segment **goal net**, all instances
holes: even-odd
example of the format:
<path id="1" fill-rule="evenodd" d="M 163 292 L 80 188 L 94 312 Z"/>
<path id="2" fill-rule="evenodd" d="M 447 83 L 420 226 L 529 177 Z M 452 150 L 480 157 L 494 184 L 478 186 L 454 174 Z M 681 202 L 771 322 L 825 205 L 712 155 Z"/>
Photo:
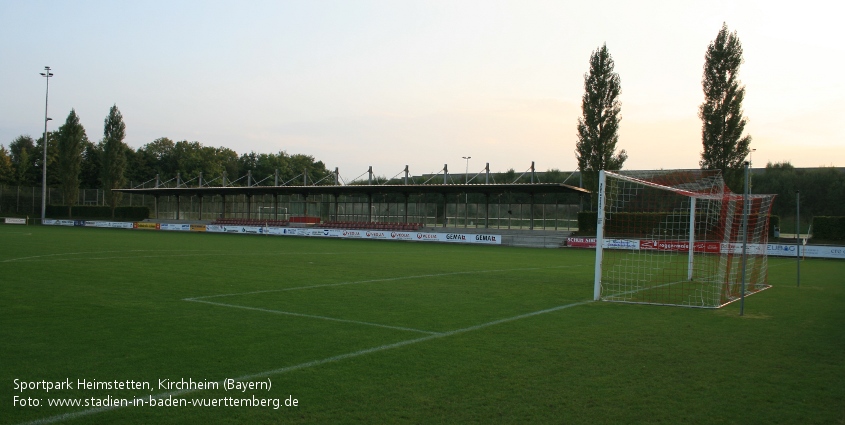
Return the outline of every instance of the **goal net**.
<path id="1" fill-rule="evenodd" d="M 703 170 L 663 170 L 616 173 L 601 171 L 599 178 L 594 299 L 611 301 L 710 308 L 718 308 L 740 298 L 742 289 L 743 241 L 746 247 L 746 295 L 768 289 L 766 248 L 769 224 L 769 216 L 774 195 L 751 195 L 745 205 L 742 195 L 733 194 L 726 186 L 719 171 Z M 745 232 L 743 210 L 747 210 Z"/>

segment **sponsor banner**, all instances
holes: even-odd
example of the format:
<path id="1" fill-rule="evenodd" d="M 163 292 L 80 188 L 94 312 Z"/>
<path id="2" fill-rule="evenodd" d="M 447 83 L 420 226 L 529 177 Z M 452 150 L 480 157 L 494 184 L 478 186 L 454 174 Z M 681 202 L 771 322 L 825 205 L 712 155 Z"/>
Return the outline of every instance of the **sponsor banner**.
<path id="1" fill-rule="evenodd" d="M 731 253 L 735 255 L 741 255 L 742 251 L 743 243 L 721 243 L 721 253 Z M 767 246 L 762 244 L 746 244 L 746 253 L 749 255 L 761 255 L 767 252 Z"/>
<path id="2" fill-rule="evenodd" d="M 227 225 L 223 226 L 215 225 L 208 225 L 206 228 L 206 232 L 223 232 L 228 233 L 251 234 L 267 234 L 280 235 L 284 234 L 281 229 L 261 226 L 241 226 Z"/>
<path id="3" fill-rule="evenodd" d="M 346 238 L 363 238 L 364 236 L 364 232 L 359 230 L 342 230 L 342 234 L 341 237 Z"/>
<path id="4" fill-rule="evenodd" d="M 267 230 L 268 228 L 261 226 L 240 226 L 240 230 L 239 233 L 250 234 L 270 234 Z"/>
<path id="5" fill-rule="evenodd" d="M 478 234 L 474 234 L 472 243 L 492 244 L 501 245 L 501 235 Z"/>
<path id="6" fill-rule="evenodd" d="M 197 232 L 206 232 L 206 225 L 195 224 L 191 224 L 190 227 L 190 231 Z"/>
<path id="7" fill-rule="evenodd" d="M 319 237 L 323 237 L 324 235 L 324 229 L 315 229 L 311 228 L 313 229 L 308 229 L 307 234 L 307 236 Z"/>
<path id="8" fill-rule="evenodd" d="M 449 233 L 438 234 L 438 240 L 448 242 L 466 242 L 466 235 L 461 234 Z"/>
<path id="9" fill-rule="evenodd" d="M 583 248 L 596 248 L 596 238 L 587 238 L 571 237 L 566 238 L 566 245 L 570 247 Z"/>
<path id="10" fill-rule="evenodd" d="M 145 222 L 136 222 L 133 224 L 133 228 L 139 229 L 154 230 L 159 230 L 159 224 L 157 223 Z"/>
<path id="11" fill-rule="evenodd" d="M 111 227 L 111 222 L 105 221 L 84 221 L 84 226 L 86 227 L 90 227 L 107 228 Z"/>
<path id="12" fill-rule="evenodd" d="M 617 249 L 640 250 L 640 240 L 624 239 L 605 239 L 602 244 L 603 248 L 612 249 Z"/>
<path id="13" fill-rule="evenodd" d="M 433 241 L 435 242 L 439 240 L 438 235 L 437 233 L 421 233 L 417 232 L 416 235 L 416 240 L 419 241 Z"/>
<path id="14" fill-rule="evenodd" d="M 57 220 L 57 224 L 59 225 L 66 226 L 75 226 L 76 224 L 77 223 L 73 220 Z"/>
<path id="15" fill-rule="evenodd" d="M 408 232 L 399 231 L 395 231 L 390 233 L 390 238 L 394 240 L 402 240 L 409 241 L 416 240 L 415 235 L 414 233 Z"/>
<path id="16" fill-rule="evenodd" d="M 339 229 L 323 229 L 323 236 L 326 237 L 331 237 L 335 238 L 342 237 L 342 235 L 343 231 Z"/>
<path id="17" fill-rule="evenodd" d="M 109 222 L 109 227 L 114 228 L 128 229 L 132 229 L 133 227 L 133 223 L 129 222 Z"/>
<path id="18" fill-rule="evenodd" d="M 785 244 L 767 244 L 767 255 L 772 256 L 787 256 L 796 257 L 796 246 L 793 244 L 789 245 Z"/>
<path id="19" fill-rule="evenodd" d="M 802 257 L 815 258 L 824 258 L 845 259 L 845 247 L 841 246 L 824 246 L 802 245 L 799 252 Z M 793 244 L 769 244 L 767 247 L 767 252 L 769 256 L 796 257 L 796 246 Z"/>
<path id="20" fill-rule="evenodd" d="M 446 233 L 437 233 L 437 240 L 441 242 L 463 243 L 482 244 L 490 244 L 501 245 L 501 235 L 477 234 L 468 234 Z"/>
<path id="21" fill-rule="evenodd" d="M 59 225 L 58 220 L 52 219 L 44 219 L 42 222 L 43 225 Z"/>
<path id="22" fill-rule="evenodd" d="M 658 240 L 606 240 L 603 245 L 605 248 L 618 249 L 632 249 L 688 252 L 689 244 L 685 242 Z M 747 255 L 761 255 L 766 254 L 770 256 L 787 257 L 796 257 L 796 246 L 792 244 L 747 244 Z M 802 257 L 815 258 L 826 258 L 845 259 L 845 247 L 837 246 L 803 245 L 800 251 Z M 695 242 L 695 252 L 714 253 L 731 253 L 735 255 L 742 255 L 742 243 Z M 595 238 L 579 238 L 569 237 L 566 246 L 582 248 L 595 248 Z"/>
<path id="23" fill-rule="evenodd" d="M 647 250 L 676 251 L 685 252 L 689 252 L 689 243 L 687 242 L 660 240 L 645 240 L 640 242 L 640 249 Z M 696 242 L 694 245 L 694 252 L 715 253 L 720 253 L 721 248 L 719 242 Z"/>
<path id="24" fill-rule="evenodd" d="M 5 218 L 5 224 L 21 224 L 25 225 L 26 223 L 26 219 L 24 218 Z"/>
<path id="25" fill-rule="evenodd" d="M 74 220 L 73 226 L 86 226 L 86 221 L 84 220 Z"/>
<path id="26" fill-rule="evenodd" d="M 805 246 L 802 246 L 800 250 L 801 255 L 813 258 L 828 258 L 845 259 L 845 247 L 837 246 L 816 246 L 809 245 Z"/>
<path id="27" fill-rule="evenodd" d="M 179 224 L 165 223 L 161 223 L 158 228 L 161 230 L 170 231 L 190 231 L 190 224 Z"/>
<path id="28" fill-rule="evenodd" d="M 384 231 L 377 231 L 367 230 L 369 231 L 365 231 L 365 235 L 364 237 L 368 239 L 390 239 L 390 235 L 388 232 Z"/>

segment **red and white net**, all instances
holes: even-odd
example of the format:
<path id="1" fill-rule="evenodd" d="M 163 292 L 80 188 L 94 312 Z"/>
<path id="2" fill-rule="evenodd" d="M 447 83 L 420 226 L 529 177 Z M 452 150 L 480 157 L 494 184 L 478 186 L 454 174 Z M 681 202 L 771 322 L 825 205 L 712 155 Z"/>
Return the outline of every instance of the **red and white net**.
<path id="1" fill-rule="evenodd" d="M 720 172 L 705 170 L 663 170 L 616 173 L 606 172 L 603 230 L 601 240 L 600 299 L 613 301 L 717 308 L 738 299 L 741 293 L 743 231 L 743 196 L 731 192 L 725 185 Z M 769 229 L 769 217 L 774 195 L 749 195 L 746 239 L 746 295 L 768 288 L 766 247 Z"/>

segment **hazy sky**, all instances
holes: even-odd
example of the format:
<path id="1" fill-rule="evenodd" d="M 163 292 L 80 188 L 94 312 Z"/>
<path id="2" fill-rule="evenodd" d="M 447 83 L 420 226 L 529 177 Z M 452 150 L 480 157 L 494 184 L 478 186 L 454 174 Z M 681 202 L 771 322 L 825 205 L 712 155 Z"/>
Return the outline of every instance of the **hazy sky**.
<path id="1" fill-rule="evenodd" d="M 102 138 L 104 119 L 113 103 L 122 111 L 127 128 L 126 142 L 135 149 L 160 137 L 228 147 L 237 151 L 305 153 L 339 169 L 343 178 L 352 179 L 372 165 L 377 174 L 391 177 L 408 164 L 413 175 L 437 171 L 447 162 L 452 172 L 464 172 L 464 156 L 471 156 L 469 171 L 478 171 L 489 161 L 492 171 L 526 170 L 533 159 L 538 169 L 575 170 L 576 125 L 590 53 L 606 41 L 622 81 L 622 117 L 619 147 L 628 150 L 627 169 L 697 168 L 701 149 L 698 107 L 703 99 L 700 82 L 706 47 L 725 21 L 743 43 L 745 61 L 739 77 L 747 89 L 744 107 L 756 165 L 787 160 L 798 166 L 845 165 L 845 86 L 840 75 L 845 65 L 843 6 L 831 1 L 607 1 L 603 2 L 479 1 L 68 1 L 0 0 L 0 144 L 7 145 L 21 133 L 37 138 L 43 130 L 45 80 L 39 74 L 47 64 L 53 68 L 49 100 L 50 129 L 55 130 L 74 107 L 93 142 Z"/>

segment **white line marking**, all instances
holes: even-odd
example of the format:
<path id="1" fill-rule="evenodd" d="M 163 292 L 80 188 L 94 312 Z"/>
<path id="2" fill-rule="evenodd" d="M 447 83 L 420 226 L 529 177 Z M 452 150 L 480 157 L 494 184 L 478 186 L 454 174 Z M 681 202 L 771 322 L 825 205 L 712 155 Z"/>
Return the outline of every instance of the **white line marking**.
<path id="1" fill-rule="evenodd" d="M 331 317 L 290 312 L 246 306 L 213 302 L 209 301 L 191 299 L 187 299 L 184 301 L 188 301 L 213 305 L 257 311 L 285 315 L 300 317 L 320 319 L 324 320 L 363 325 L 373 326 L 397 330 L 409 331 L 434 335 L 441 334 L 438 332 L 428 331 L 404 327 L 394 326 L 368 322 L 336 318 Z"/>
<path id="2" fill-rule="evenodd" d="M 522 268 L 466 271 L 419 275 L 404 276 L 389 278 L 342 282 L 337 283 L 314 285 L 277 289 L 264 290 L 247 292 L 223 294 L 186 298 L 182 300 L 189 301 L 194 301 L 204 299 L 244 295 L 248 295 L 277 292 L 340 286 L 367 283 L 372 283 L 424 278 L 460 275 L 502 272 L 539 270 L 548 269 L 566 268 L 579 266 L 553 266 L 551 267 Z"/>
<path id="3" fill-rule="evenodd" d="M 356 254 L 353 252 L 290 252 L 248 253 L 236 253 L 220 250 L 203 250 L 202 252 L 193 254 L 176 254 L 136 256 L 120 256 L 98 257 L 72 258 L 45 258 L 58 256 L 88 254 L 107 253 L 158 252 L 168 252 L 159 250 L 140 250 L 138 251 L 107 251 L 83 253 L 53 254 L 38 256 L 15 258 L 0 261 L 0 263 L 11 262 L 63 261 L 79 261 L 96 260 L 125 259 L 129 260 L 145 258 L 165 258 L 207 256 L 263 256 L 286 255 L 347 255 Z M 190 252 L 190 250 L 171 250 L 178 252 Z M 367 256 L 378 252 L 366 252 Z"/>
<path id="4" fill-rule="evenodd" d="M 480 324 L 465 328 L 379 346 L 317 360 L 243 376 L 233 379 L 239 382 L 286 373 L 369 354 L 406 346 L 422 342 L 469 332 L 492 326 L 561 310 L 590 303 L 594 301 L 588 300 L 573 303 Z M 18 425 L 37 425 L 55 423 L 108 411 L 120 409 L 127 406 L 109 406 L 62 414 L 26 422 Z M 178 391 L 158 394 L 150 397 L 157 399 L 173 396 L 181 396 L 202 390 L 182 390 Z M 225 381 L 218 381 L 219 386 Z"/>
<path id="5" fill-rule="evenodd" d="M 190 250 L 121 250 L 119 251 L 101 251 L 81 252 L 50 254 L 36 256 L 22 257 L 4 260 L 1 262 L 9 262 L 43 258 L 61 256 L 66 256 L 90 254 L 126 253 L 151 252 L 190 252 Z M 193 250 L 197 252 L 201 250 Z M 213 251 L 219 251 L 218 249 Z"/>

